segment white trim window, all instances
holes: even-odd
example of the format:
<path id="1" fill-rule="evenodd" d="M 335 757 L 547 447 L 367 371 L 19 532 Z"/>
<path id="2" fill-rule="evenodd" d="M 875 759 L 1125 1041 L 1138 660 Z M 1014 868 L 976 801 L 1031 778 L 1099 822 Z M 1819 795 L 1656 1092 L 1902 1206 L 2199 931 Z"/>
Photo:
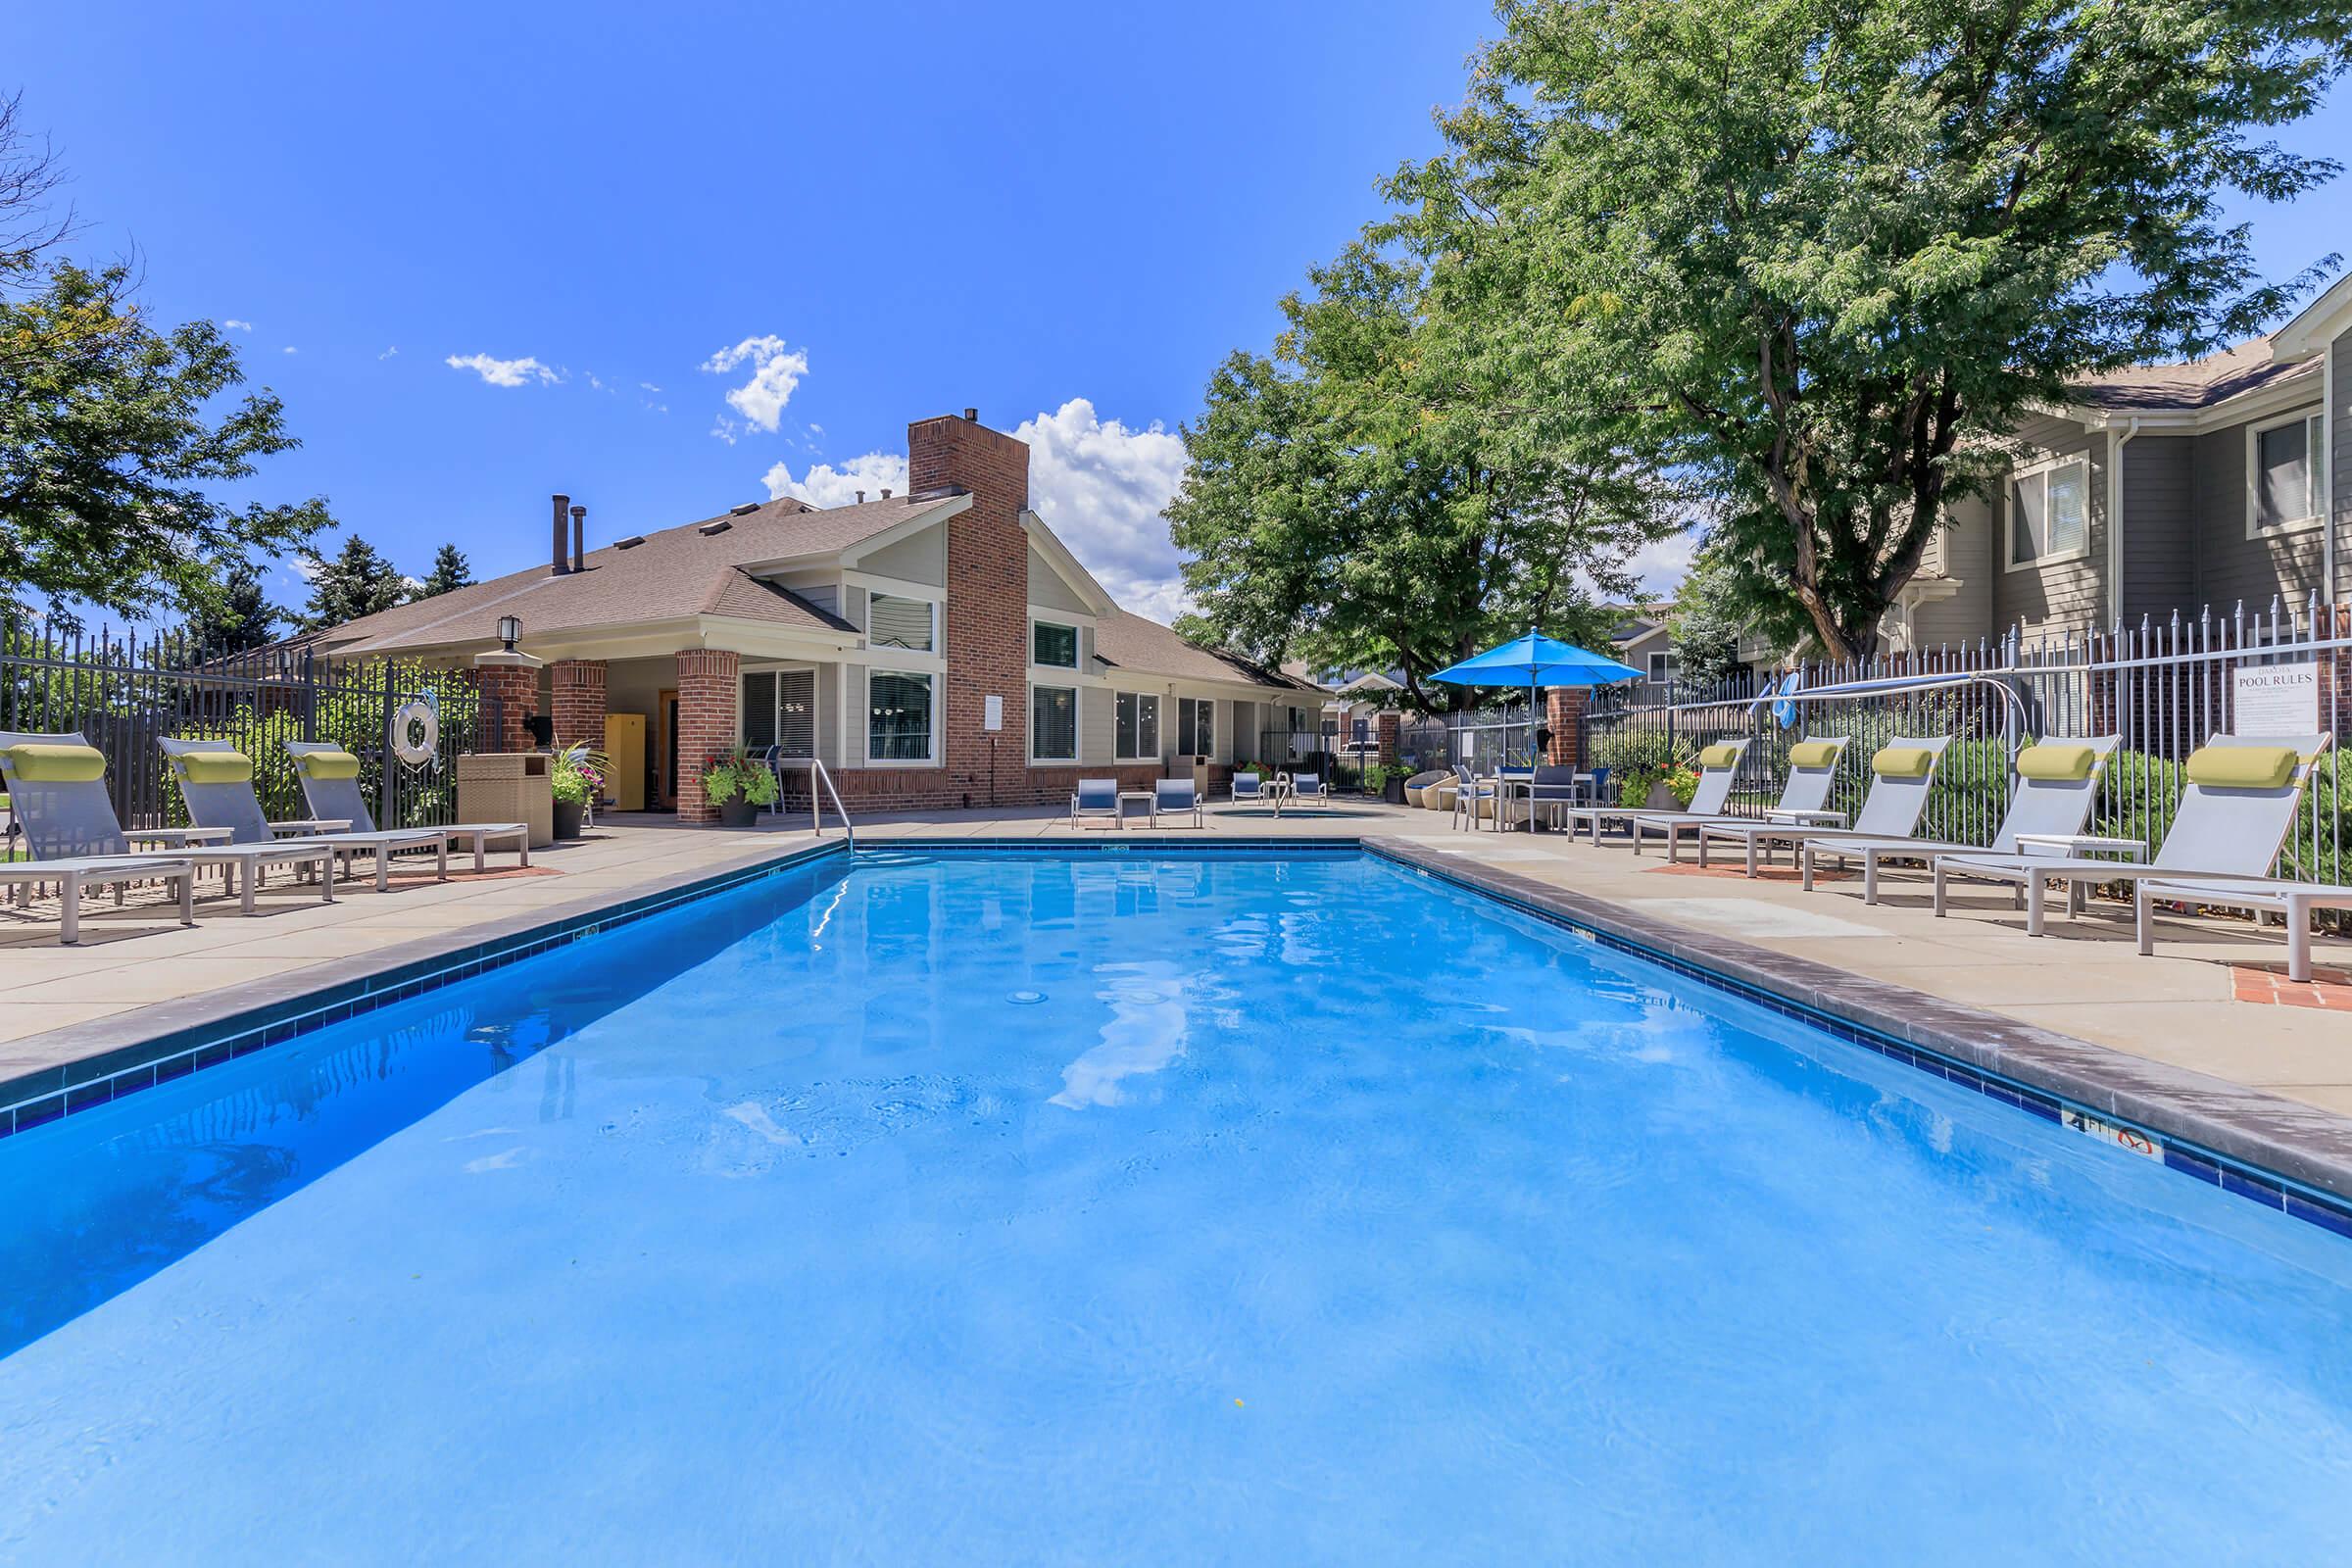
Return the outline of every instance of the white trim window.
<path id="1" fill-rule="evenodd" d="M 933 601 L 876 591 L 868 593 L 867 639 L 871 647 L 929 653 L 937 650 L 937 604 Z"/>
<path id="2" fill-rule="evenodd" d="M 1037 686 L 1031 688 L 1030 761 L 1043 763 L 1078 761 L 1079 733 L 1079 693 L 1075 687 Z"/>
<path id="3" fill-rule="evenodd" d="M 1115 758 L 1120 760 L 1156 760 L 1160 756 L 1159 741 L 1160 699 L 1157 695 L 1122 691 L 1115 694 Z"/>
<path id="4" fill-rule="evenodd" d="M 777 667 L 749 671 L 743 674 L 742 740 L 746 748 L 757 752 L 775 744 L 782 759 L 806 760 L 815 756 L 817 680 L 813 667 Z"/>
<path id="5" fill-rule="evenodd" d="M 1215 749 L 1214 703 L 1208 699 L 1179 698 L 1177 706 L 1177 753 L 1183 756 L 1213 756 Z"/>
<path id="6" fill-rule="evenodd" d="M 1031 623 L 1031 662 L 1034 666 L 1076 670 L 1080 662 L 1081 636 L 1077 626 L 1034 619 Z"/>
<path id="7" fill-rule="evenodd" d="M 2316 525 L 2325 512 L 2327 444 L 2325 416 L 2315 408 L 2281 419 L 2250 425 L 2247 431 L 2247 537 Z"/>
<path id="8" fill-rule="evenodd" d="M 2048 461 L 2013 474 L 2008 488 L 2006 570 L 2028 569 L 2085 557 L 2089 548 L 2089 480 L 2087 457 L 2080 454 Z"/>
<path id="9" fill-rule="evenodd" d="M 1679 656 L 1671 651 L 1653 651 L 1646 656 L 1647 679 L 1652 684 L 1670 684 L 1679 678 Z"/>
<path id="10" fill-rule="evenodd" d="M 935 679 L 931 674 L 899 670 L 873 669 L 868 672 L 868 760 L 879 762 L 927 762 L 933 760 L 936 730 Z"/>

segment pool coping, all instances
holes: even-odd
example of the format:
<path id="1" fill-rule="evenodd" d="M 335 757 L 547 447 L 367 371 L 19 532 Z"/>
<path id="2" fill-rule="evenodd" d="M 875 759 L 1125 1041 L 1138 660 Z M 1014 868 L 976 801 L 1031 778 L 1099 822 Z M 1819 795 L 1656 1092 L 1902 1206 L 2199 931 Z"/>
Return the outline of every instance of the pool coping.
<path id="1" fill-rule="evenodd" d="M 1371 855 L 1482 895 L 1810 1022 L 1828 1022 L 1840 1037 L 2242 1196 L 2352 1237 L 2352 1119 L 2194 1070 L 2151 1060 L 1913 989 L 1648 916 L 1631 907 L 1405 839 L 1368 836 L 1359 843 Z"/>

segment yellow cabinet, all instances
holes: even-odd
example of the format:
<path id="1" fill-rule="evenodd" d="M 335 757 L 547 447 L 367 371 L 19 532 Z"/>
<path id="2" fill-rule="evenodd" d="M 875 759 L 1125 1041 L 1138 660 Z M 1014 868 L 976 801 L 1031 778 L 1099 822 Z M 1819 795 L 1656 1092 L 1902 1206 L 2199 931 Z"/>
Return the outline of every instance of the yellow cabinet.
<path id="1" fill-rule="evenodd" d="M 606 786 L 607 796 L 616 809 L 634 811 L 646 809 L 647 715 L 632 713 L 607 714 L 603 749 L 611 764 Z"/>

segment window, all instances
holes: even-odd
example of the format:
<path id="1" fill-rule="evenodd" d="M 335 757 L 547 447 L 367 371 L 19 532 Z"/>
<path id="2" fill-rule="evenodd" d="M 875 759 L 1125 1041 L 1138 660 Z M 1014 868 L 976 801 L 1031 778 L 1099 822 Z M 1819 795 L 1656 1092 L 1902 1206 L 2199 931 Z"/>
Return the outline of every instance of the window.
<path id="1" fill-rule="evenodd" d="M 1671 683 L 1679 677 L 1679 656 L 1671 652 L 1652 652 L 1647 657 L 1647 679 L 1653 683 Z"/>
<path id="2" fill-rule="evenodd" d="M 814 756 L 815 705 L 815 674 L 812 669 L 756 671 L 743 675 L 742 739 L 747 749 L 758 751 L 774 744 L 783 758 L 806 759 Z"/>
<path id="3" fill-rule="evenodd" d="M 931 675 L 876 670 L 869 674 L 869 760 L 892 761 L 927 761 L 932 755 L 933 688 Z"/>
<path id="4" fill-rule="evenodd" d="M 1214 755 L 1213 702 L 1206 700 L 1185 698 L 1178 701 L 1178 727 L 1177 752 L 1183 756 Z"/>
<path id="5" fill-rule="evenodd" d="M 872 646 L 922 652 L 934 651 L 935 643 L 934 604 L 930 601 L 876 592 L 869 595 L 867 639 Z"/>
<path id="6" fill-rule="evenodd" d="M 2249 430 L 2248 476 L 2248 535 L 2316 522 L 2325 509 L 2325 422 L 2321 414 L 2312 412 Z"/>
<path id="7" fill-rule="evenodd" d="M 1077 758 L 1077 692 L 1072 688 L 1037 687 L 1032 691 L 1031 755 L 1033 761 L 1075 761 Z"/>
<path id="8" fill-rule="evenodd" d="M 1079 635 L 1076 627 L 1040 621 L 1033 624 L 1033 663 L 1040 666 L 1076 669 L 1079 660 Z"/>
<path id="9" fill-rule="evenodd" d="M 1116 731 L 1116 757 L 1122 760 L 1148 760 L 1159 757 L 1159 698 L 1155 695 L 1121 692 L 1116 694 L 1115 727 Z"/>
<path id="10" fill-rule="evenodd" d="M 2078 456 L 2021 473 L 2012 480 L 2009 498 L 2008 565 L 2011 569 L 2082 557 L 2088 550 L 2088 466 L 2086 459 Z"/>

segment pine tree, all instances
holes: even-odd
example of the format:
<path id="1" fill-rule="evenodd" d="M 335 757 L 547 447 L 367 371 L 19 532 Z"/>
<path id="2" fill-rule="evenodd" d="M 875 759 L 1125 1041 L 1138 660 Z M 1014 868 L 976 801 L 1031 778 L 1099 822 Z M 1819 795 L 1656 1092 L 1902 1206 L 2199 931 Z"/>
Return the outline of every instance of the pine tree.
<path id="1" fill-rule="evenodd" d="M 260 575 L 249 561 L 238 559 L 222 574 L 217 594 L 210 596 L 191 611 L 187 630 L 197 649 L 209 656 L 241 652 L 272 642 L 277 624 L 287 618 L 285 612 L 266 600 Z"/>
<path id="2" fill-rule="evenodd" d="M 302 554 L 312 575 L 312 592 L 303 623 L 307 630 L 330 627 L 406 603 L 412 595 L 412 585 L 391 563 L 357 534 L 348 538 L 340 552 L 330 559 L 309 550 Z"/>
<path id="3" fill-rule="evenodd" d="M 430 571 L 415 597 L 419 599 L 432 597 L 474 584 L 468 561 L 454 543 L 444 543 L 437 552 Z"/>

